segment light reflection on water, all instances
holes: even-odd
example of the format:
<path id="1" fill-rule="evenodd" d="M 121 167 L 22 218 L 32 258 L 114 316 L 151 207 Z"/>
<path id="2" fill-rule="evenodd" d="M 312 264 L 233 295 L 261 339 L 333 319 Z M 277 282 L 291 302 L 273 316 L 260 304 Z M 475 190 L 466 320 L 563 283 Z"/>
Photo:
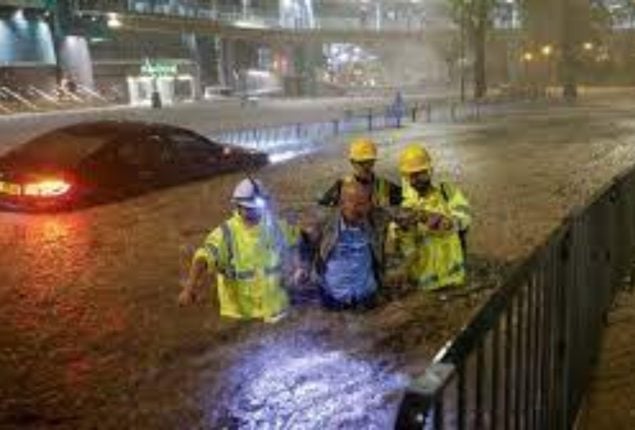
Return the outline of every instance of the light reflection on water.
<path id="1" fill-rule="evenodd" d="M 290 160 L 297 157 L 308 154 L 313 151 L 310 149 L 301 149 L 297 150 L 291 150 L 275 153 L 269 154 L 269 161 L 273 164 L 282 163 Z"/>
<path id="2" fill-rule="evenodd" d="M 349 429 L 379 429 L 390 428 L 394 418 L 396 395 L 407 384 L 408 378 L 379 359 L 361 357 L 320 344 L 309 336 L 294 336 L 286 339 L 263 339 L 256 348 L 250 348 L 228 369 L 223 383 L 216 387 L 217 392 L 202 392 L 206 421 L 212 428 L 243 429 Z"/>

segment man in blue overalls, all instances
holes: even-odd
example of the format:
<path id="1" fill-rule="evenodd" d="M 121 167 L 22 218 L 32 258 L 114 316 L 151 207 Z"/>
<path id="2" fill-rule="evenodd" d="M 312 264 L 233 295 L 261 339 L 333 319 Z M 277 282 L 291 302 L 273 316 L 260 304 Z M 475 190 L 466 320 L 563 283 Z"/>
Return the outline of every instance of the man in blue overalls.
<path id="1" fill-rule="evenodd" d="M 313 262 L 314 279 L 318 282 L 323 305 L 329 309 L 338 310 L 357 308 L 369 308 L 373 306 L 382 281 L 384 261 L 384 244 L 389 220 L 381 209 L 373 207 L 369 190 L 354 180 L 344 180 L 342 185 L 339 208 L 321 228 L 317 237 L 312 239 L 313 249 L 309 258 Z"/>

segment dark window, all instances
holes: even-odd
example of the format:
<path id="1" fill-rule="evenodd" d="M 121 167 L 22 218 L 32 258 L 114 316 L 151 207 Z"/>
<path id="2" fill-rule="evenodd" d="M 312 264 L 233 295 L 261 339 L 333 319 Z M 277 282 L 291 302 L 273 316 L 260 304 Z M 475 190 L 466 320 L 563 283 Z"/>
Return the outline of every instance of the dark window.
<path id="1" fill-rule="evenodd" d="M 177 152 L 179 160 L 184 160 L 190 163 L 205 164 L 216 161 L 220 161 L 223 157 L 224 146 L 215 144 L 198 135 L 184 131 L 174 131 L 169 134 L 169 139 Z"/>

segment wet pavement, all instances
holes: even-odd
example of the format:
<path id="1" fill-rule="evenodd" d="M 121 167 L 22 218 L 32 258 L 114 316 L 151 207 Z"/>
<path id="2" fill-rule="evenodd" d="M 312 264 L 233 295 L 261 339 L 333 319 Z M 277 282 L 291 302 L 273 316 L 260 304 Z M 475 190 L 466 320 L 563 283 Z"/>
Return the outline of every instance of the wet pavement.
<path id="1" fill-rule="evenodd" d="M 239 100 L 234 99 L 195 102 L 169 106 L 159 110 L 146 107 L 119 106 L 100 109 L 89 109 L 66 112 L 56 112 L 0 117 L 0 154 L 14 145 L 56 128 L 84 121 L 115 120 L 127 120 L 165 123 L 188 128 L 210 137 L 216 135 L 219 131 L 298 123 L 308 121 L 323 121 L 344 116 L 346 111 L 366 112 L 368 108 L 378 108 L 388 106 L 392 100 L 385 97 L 347 97 L 343 98 L 298 99 L 270 99 L 264 98 L 256 104 L 242 107 Z M 413 96 L 408 100 L 420 100 Z"/>
<path id="2" fill-rule="evenodd" d="M 604 333 L 597 366 L 578 420 L 579 428 L 583 430 L 605 429 L 626 430 L 635 428 L 635 296 L 632 289 L 628 291 L 619 293 L 614 306 L 608 316 L 607 325 Z"/>
<path id="3" fill-rule="evenodd" d="M 449 299 L 415 292 L 394 297 L 368 313 L 328 313 L 309 301 L 294 309 L 289 318 L 276 325 L 238 324 L 218 320 L 208 302 L 185 309 L 175 306 L 184 264 L 192 248 L 229 213 L 228 198 L 240 175 L 234 174 L 157 192 L 123 202 L 67 214 L 47 215 L 0 214 L 0 390 L 0 428 L 110 428 L 381 429 L 389 427 L 401 387 L 424 367 L 433 355 L 469 318 L 488 295 L 487 289 Z M 501 270 L 522 258 L 544 239 L 570 209 L 584 202 L 598 186 L 635 161 L 635 120 L 631 119 L 630 105 L 596 102 L 575 108 L 528 106 L 478 123 L 418 125 L 376 134 L 381 141 L 379 171 L 396 179 L 394 168 L 398 150 L 413 139 L 424 138 L 438 164 L 437 176 L 455 180 L 472 200 L 476 220 L 469 241 L 472 263 L 472 287 L 496 287 Z M 307 209 L 316 196 L 348 168 L 342 143 L 333 141 L 314 153 L 263 169 L 260 176 L 270 185 L 284 209 Z"/>

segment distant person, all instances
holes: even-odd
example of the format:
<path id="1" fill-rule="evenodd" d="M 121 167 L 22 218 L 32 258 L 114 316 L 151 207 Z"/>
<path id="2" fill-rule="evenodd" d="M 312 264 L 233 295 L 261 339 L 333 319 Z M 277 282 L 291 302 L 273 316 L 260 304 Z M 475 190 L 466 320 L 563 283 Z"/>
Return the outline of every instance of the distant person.
<path id="1" fill-rule="evenodd" d="M 401 121 L 404 116 L 406 112 L 406 108 L 401 91 L 397 91 L 393 103 L 391 107 L 392 111 L 397 123 L 397 127 L 401 127 Z"/>
<path id="2" fill-rule="evenodd" d="M 402 256 L 409 282 L 423 289 L 431 290 L 464 284 L 466 277 L 465 265 L 466 237 L 471 221 L 471 211 L 467 199 L 457 187 L 448 183 L 433 184 L 432 179 L 432 162 L 428 153 L 422 145 L 415 143 L 407 147 L 400 156 L 399 166 L 403 179 L 403 198 L 402 207 L 418 212 L 418 222 L 406 228 L 391 225 L 389 240 Z"/>
<path id="3" fill-rule="evenodd" d="M 78 86 L 74 78 L 72 77 L 71 77 L 67 80 L 66 85 L 66 89 L 72 94 L 76 94 L 78 89 Z"/>
<path id="4" fill-rule="evenodd" d="M 359 183 L 369 190 L 373 204 L 380 207 L 385 207 L 393 205 L 399 205 L 402 200 L 402 192 L 401 187 L 384 178 L 375 175 L 374 168 L 377 158 L 377 146 L 374 141 L 369 138 L 361 137 L 353 140 L 350 145 L 349 150 L 349 159 L 354 173 L 345 178 L 337 180 L 318 201 L 319 204 L 325 206 L 338 206 L 340 197 L 340 190 L 344 179 L 350 178 Z"/>
<path id="5" fill-rule="evenodd" d="M 296 247 L 299 236 L 296 230 L 272 214 L 270 198 L 259 180 L 248 178 L 241 181 L 234 190 L 232 200 L 235 210 L 233 215 L 210 233 L 205 240 L 204 245 L 197 250 L 194 256 L 188 278 L 179 297 L 179 304 L 187 305 L 197 300 L 204 280 L 207 273 L 215 276 L 221 316 L 236 319 L 254 319 L 274 322 L 284 315 L 290 302 L 285 287 L 284 269 L 296 270 Z"/>

